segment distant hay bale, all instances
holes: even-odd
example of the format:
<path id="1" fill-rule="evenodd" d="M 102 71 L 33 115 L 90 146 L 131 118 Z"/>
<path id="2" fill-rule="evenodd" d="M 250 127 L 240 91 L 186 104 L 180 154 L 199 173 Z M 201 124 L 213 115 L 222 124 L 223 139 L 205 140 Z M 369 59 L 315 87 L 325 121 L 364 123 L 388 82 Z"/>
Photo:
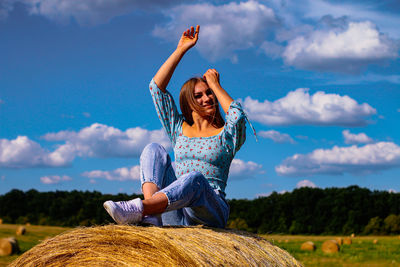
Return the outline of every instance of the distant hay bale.
<path id="1" fill-rule="evenodd" d="M 353 232 L 350 237 L 353 238 L 355 237 L 355 234 Z"/>
<path id="2" fill-rule="evenodd" d="M 314 251 L 316 248 L 315 244 L 311 241 L 306 241 L 308 242 L 304 242 L 301 246 L 300 249 L 303 250 L 310 251 Z"/>
<path id="3" fill-rule="evenodd" d="M 0 217 L 0 224 L 4 223 L 3 222 L 3 221 Z"/>
<path id="4" fill-rule="evenodd" d="M 8 238 L 4 238 L 0 239 L 0 256 L 8 256 L 19 252 L 19 246 L 17 241 L 14 237 L 10 237 Z"/>
<path id="5" fill-rule="evenodd" d="M 343 244 L 346 245 L 351 245 L 352 243 L 352 239 L 349 237 L 347 237 L 343 239 Z"/>
<path id="6" fill-rule="evenodd" d="M 322 251 L 326 253 L 335 253 L 339 251 L 340 249 L 340 247 L 336 240 L 326 240 L 322 245 Z"/>
<path id="7" fill-rule="evenodd" d="M 337 240 L 338 245 L 342 245 L 343 243 L 343 239 L 340 237 L 335 238 L 336 242 Z"/>
<path id="8" fill-rule="evenodd" d="M 303 266 L 287 252 L 271 244 L 263 238 L 244 232 L 233 230 L 214 229 L 202 227 L 150 227 L 111 225 L 85 228 L 78 228 L 44 241 L 22 255 L 9 265 L 12 266 L 146 266 L 150 265 L 155 266 L 248 266 Z"/>
<path id="9" fill-rule="evenodd" d="M 377 238 L 376 240 L 375 238 L 373 241 L 373 244 L 377 244 L 378 242 Z"/>
<path id="10" fill-rule="evenodd" d="M 28 226 L 31 226 L 31 223 L 28 222 L 24 225 Z"/>
<path id="11" fill-rule="evenodd" d="M 16 231 L 16 234 L 19 235 L 24 235 L 26 232 L 26 228 L 23 226 L 19 226 Z"/>

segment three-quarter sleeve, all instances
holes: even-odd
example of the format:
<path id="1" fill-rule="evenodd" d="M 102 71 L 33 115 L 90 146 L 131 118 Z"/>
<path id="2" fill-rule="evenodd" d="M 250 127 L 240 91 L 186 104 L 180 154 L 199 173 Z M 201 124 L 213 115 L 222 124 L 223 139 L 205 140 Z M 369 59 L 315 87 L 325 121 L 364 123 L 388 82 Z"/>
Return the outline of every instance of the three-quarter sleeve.
<path id="1" fill-rule="evenodd" d="M 149 85 L 150 92 L 157 112 L 159 118 L 169 138 L 175 147 L 177 137 L 182 126 L 183 120 L 183 115 L 179 114 L 173 98 L 167 90 L 165 93 L 161 91 L 153 79 L 152 79 Z"/>
<path id="2" fill-rule="evenodd" d="M 240 103 L 234 100 L 230 105 L 225 118 L 226 120 L 224 132 L 223 137 L 223 141 L 228 148 L 232 151 L 233 155 L 237 152 L 246 140 L 246 116 L 242 108 Z"/>

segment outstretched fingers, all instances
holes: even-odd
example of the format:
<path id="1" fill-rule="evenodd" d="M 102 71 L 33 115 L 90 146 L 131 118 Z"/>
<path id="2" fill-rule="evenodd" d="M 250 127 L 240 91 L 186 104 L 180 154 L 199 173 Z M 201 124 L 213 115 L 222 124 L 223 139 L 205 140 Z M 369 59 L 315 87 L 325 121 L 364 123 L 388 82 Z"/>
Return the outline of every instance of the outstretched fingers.
<path id="1" fill-rule="evenodd" d="M 197 41 L 200 29 L 200 25 L 198 25 L 197 24 L 196 29 L 194 36 L 196 40 Z"/>
<path id="2" fill-rule="evenodd" d="M 194 28 L 195 27 L 191 26 L 190 31 L 190 36 L 194 36 Z"/>

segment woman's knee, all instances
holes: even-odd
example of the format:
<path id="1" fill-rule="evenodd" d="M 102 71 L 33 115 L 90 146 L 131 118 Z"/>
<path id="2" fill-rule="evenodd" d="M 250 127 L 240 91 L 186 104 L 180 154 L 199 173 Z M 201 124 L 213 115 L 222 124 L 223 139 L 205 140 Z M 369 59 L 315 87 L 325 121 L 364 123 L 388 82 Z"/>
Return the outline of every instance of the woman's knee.
<path id="1" fill-rule="evenodd" d="M 168 154 L 163 146 L 157 143 L 151 143 L 147 145 L 146 145 L 142 152 L 140 159 L 141 163 L 142 161 L 147 159 L 152 161 L 156 158 L 161 159 L 166 165 L 168 162 L 169 158 Z"/>
<path id="2" fill-rule="evenodd" d="M 207 181 L 202 173 L 197 171 L 193 171 L 189 173 L 184 177 L 184 183 L 189 186 L 196 188 L 197 187 L 203 187 L 205 183 Z"/>

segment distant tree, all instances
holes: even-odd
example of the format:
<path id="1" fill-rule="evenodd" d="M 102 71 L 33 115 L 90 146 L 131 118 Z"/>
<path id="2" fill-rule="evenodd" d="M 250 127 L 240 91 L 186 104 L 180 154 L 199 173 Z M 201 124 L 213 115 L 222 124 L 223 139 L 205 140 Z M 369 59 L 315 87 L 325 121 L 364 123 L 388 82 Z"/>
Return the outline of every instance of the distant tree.
<path id="1" fill-rule="evenodd" d="M 227 227 L 229 228 L 236 229 L 246 231 L 250 230 L 245 220 L 241 218 L 236 218 L 233 220 L 228 221 Z"/>
<path id="2" fill-rule="evenodd" d="M 400 215 L 397 215 L 391 214 L 384 219 L 384 231 L 388 234 L 399 234 L 400 232 Z"/>
<path id="3" fill-rule="evenodd" d="M 364 230 L 364 234 L 370 234 L 377 235 L 382 233 L 383 231 L 383 227 L 382 229 L 383 223 L 383 222 L 381 218 L 379 217 L 373 217 L 375 218 L 371 218 L 369 222 L 365 227 Z"/>

